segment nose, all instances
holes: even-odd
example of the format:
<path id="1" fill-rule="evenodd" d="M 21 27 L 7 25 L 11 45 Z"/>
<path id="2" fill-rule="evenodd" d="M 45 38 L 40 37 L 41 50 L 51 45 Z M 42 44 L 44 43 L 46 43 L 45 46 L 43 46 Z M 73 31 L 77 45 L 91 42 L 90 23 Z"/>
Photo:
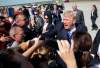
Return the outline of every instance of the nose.
<path id="1" fill-rule="evenodd" d="M 68 20 L 64 20 L 63 23 L 65 24 L 69 24 L 71 22 Z"/>

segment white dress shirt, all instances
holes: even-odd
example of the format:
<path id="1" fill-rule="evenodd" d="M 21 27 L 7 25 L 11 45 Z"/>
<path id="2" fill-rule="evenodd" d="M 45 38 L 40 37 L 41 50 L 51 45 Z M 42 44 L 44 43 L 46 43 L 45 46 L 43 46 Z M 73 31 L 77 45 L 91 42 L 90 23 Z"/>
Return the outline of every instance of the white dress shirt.
<path id="1" fill-rule="evenodd" d="M 42 33 L 44 33 L 48 31 L 46 30 L 48 25 L 48 24 L 49 23 L 44 23 L 43 29 Z"/>
<path id="2" fill-rule="evenodd" d="M 97 50 L 97 54 L 100 58 L 100 45 L 99 43 L 98 52 Z"/>

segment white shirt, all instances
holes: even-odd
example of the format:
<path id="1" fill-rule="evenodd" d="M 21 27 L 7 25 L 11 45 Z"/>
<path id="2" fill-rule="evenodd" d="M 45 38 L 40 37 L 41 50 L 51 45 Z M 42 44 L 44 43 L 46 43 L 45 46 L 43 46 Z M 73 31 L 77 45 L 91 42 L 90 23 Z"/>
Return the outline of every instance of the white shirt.
<path id="1" fill-rule="evenodd" d="M 48 31 L 46 30 L 48 25 L 48 24 L 49 23 L 44 23 L 43 29 L 42 33 L 44 33 Z"/>
<path id="2" fill-rule="evenodd" d="M 70 37 L 72 37 L 72 34 L 76 31 L 76 27 L 72 27 L 70 31 L 68 32 Z"/>
<path id="3" fill-rule="evenodd" d="M 28 9 L 31 19 L 33 18 L 32 10 L 33 9 L 29 8 Z"/>
<path id="4" fill-rule="evenodd" d="M 92 17 L 93 15 L 94 10 L 90 11 L 92 12 Z"/>
<path id="5" fill-rule="evenodd" d="M 100 58 L 100 45 L 99 43 L 98 52 L 97 50 L 97 54 Z"/>
<path id="6" fill-rule="evenodd" d="M 18 47 L 18 44 L 15 40 L 10 47 L 9 45 L 7 48 L 13 48 Z"/>
<path id="7" fill-rule="evenodd" d="M 72 28 L 70 32 L 71 36 L 73 33 L 74 32 L 76 31 L 76 28 Z"/>

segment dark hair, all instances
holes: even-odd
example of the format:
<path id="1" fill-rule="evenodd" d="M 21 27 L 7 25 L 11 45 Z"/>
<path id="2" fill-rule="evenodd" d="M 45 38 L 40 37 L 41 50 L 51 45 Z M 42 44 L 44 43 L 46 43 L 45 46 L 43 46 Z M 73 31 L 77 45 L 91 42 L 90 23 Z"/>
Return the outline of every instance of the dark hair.
<path id="1" fill-rule="evenodd" d="M 48 4 L 46 10 L 46 11 L 49 10 L 53 10 L 53 4 Z"/>
<path id="2" fill-rule="evenodd" d="M 6 19 L 5 18 L 4 16 L 0 16 L 1 21 L 2 19 Z"/>
<path id="3" fill-rule="evenodd" d="M 16 60 L 15 62 L 14 56 L 15 54 L 13 50 L 9 49 L 3 49 L 1 50 L 0 51 L 0 68 L 21 68 L 20 66 L 20 62 L 19 64 Z"/>
<path id="4" fill-rule="evenodd" d="M 13 49 L 3 49 L 1 50 L 0 51 L 0 68 L 29 68 L 27 67 L 32 68 L 32 66 L 24 56 L 15 50 Z"/>
<path id="5" fill-rule="evenodd" d="M 92 39 L 89 33 L 87 32 L 75 32 L 73 36 L 73 38 L 75 42 L 76 45 L 74 46 L 77 48 L 77 52 L 75 52 L 79 55 L 77 56 L 76 54 L 76 56 L 77 63 L 81 63 L 78 65 L 79 67 L 80 68 L 84 66 L 87 67 L 91 59 L 90 52 L 91 51 L 89 51 L 92 45 Z"/>
<path id="6" fill-rule="evenodd" d="M 96 5 L 93 5 L 93 6 L 97 12 L 97 8 Z"/>

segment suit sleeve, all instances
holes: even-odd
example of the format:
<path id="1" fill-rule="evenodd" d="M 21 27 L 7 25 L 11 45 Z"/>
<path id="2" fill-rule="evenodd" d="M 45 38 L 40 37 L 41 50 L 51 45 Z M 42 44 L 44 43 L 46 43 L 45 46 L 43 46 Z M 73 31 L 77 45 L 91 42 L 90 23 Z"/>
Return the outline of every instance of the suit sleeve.
<path id="1" fill-rule="evenodd" d="M 97 33 L 95 39 L 94 37 L 93 45 L 91 49 L 92 54 L 97 54 L 98 49 L 100 42 L 100 28 Z"/>

